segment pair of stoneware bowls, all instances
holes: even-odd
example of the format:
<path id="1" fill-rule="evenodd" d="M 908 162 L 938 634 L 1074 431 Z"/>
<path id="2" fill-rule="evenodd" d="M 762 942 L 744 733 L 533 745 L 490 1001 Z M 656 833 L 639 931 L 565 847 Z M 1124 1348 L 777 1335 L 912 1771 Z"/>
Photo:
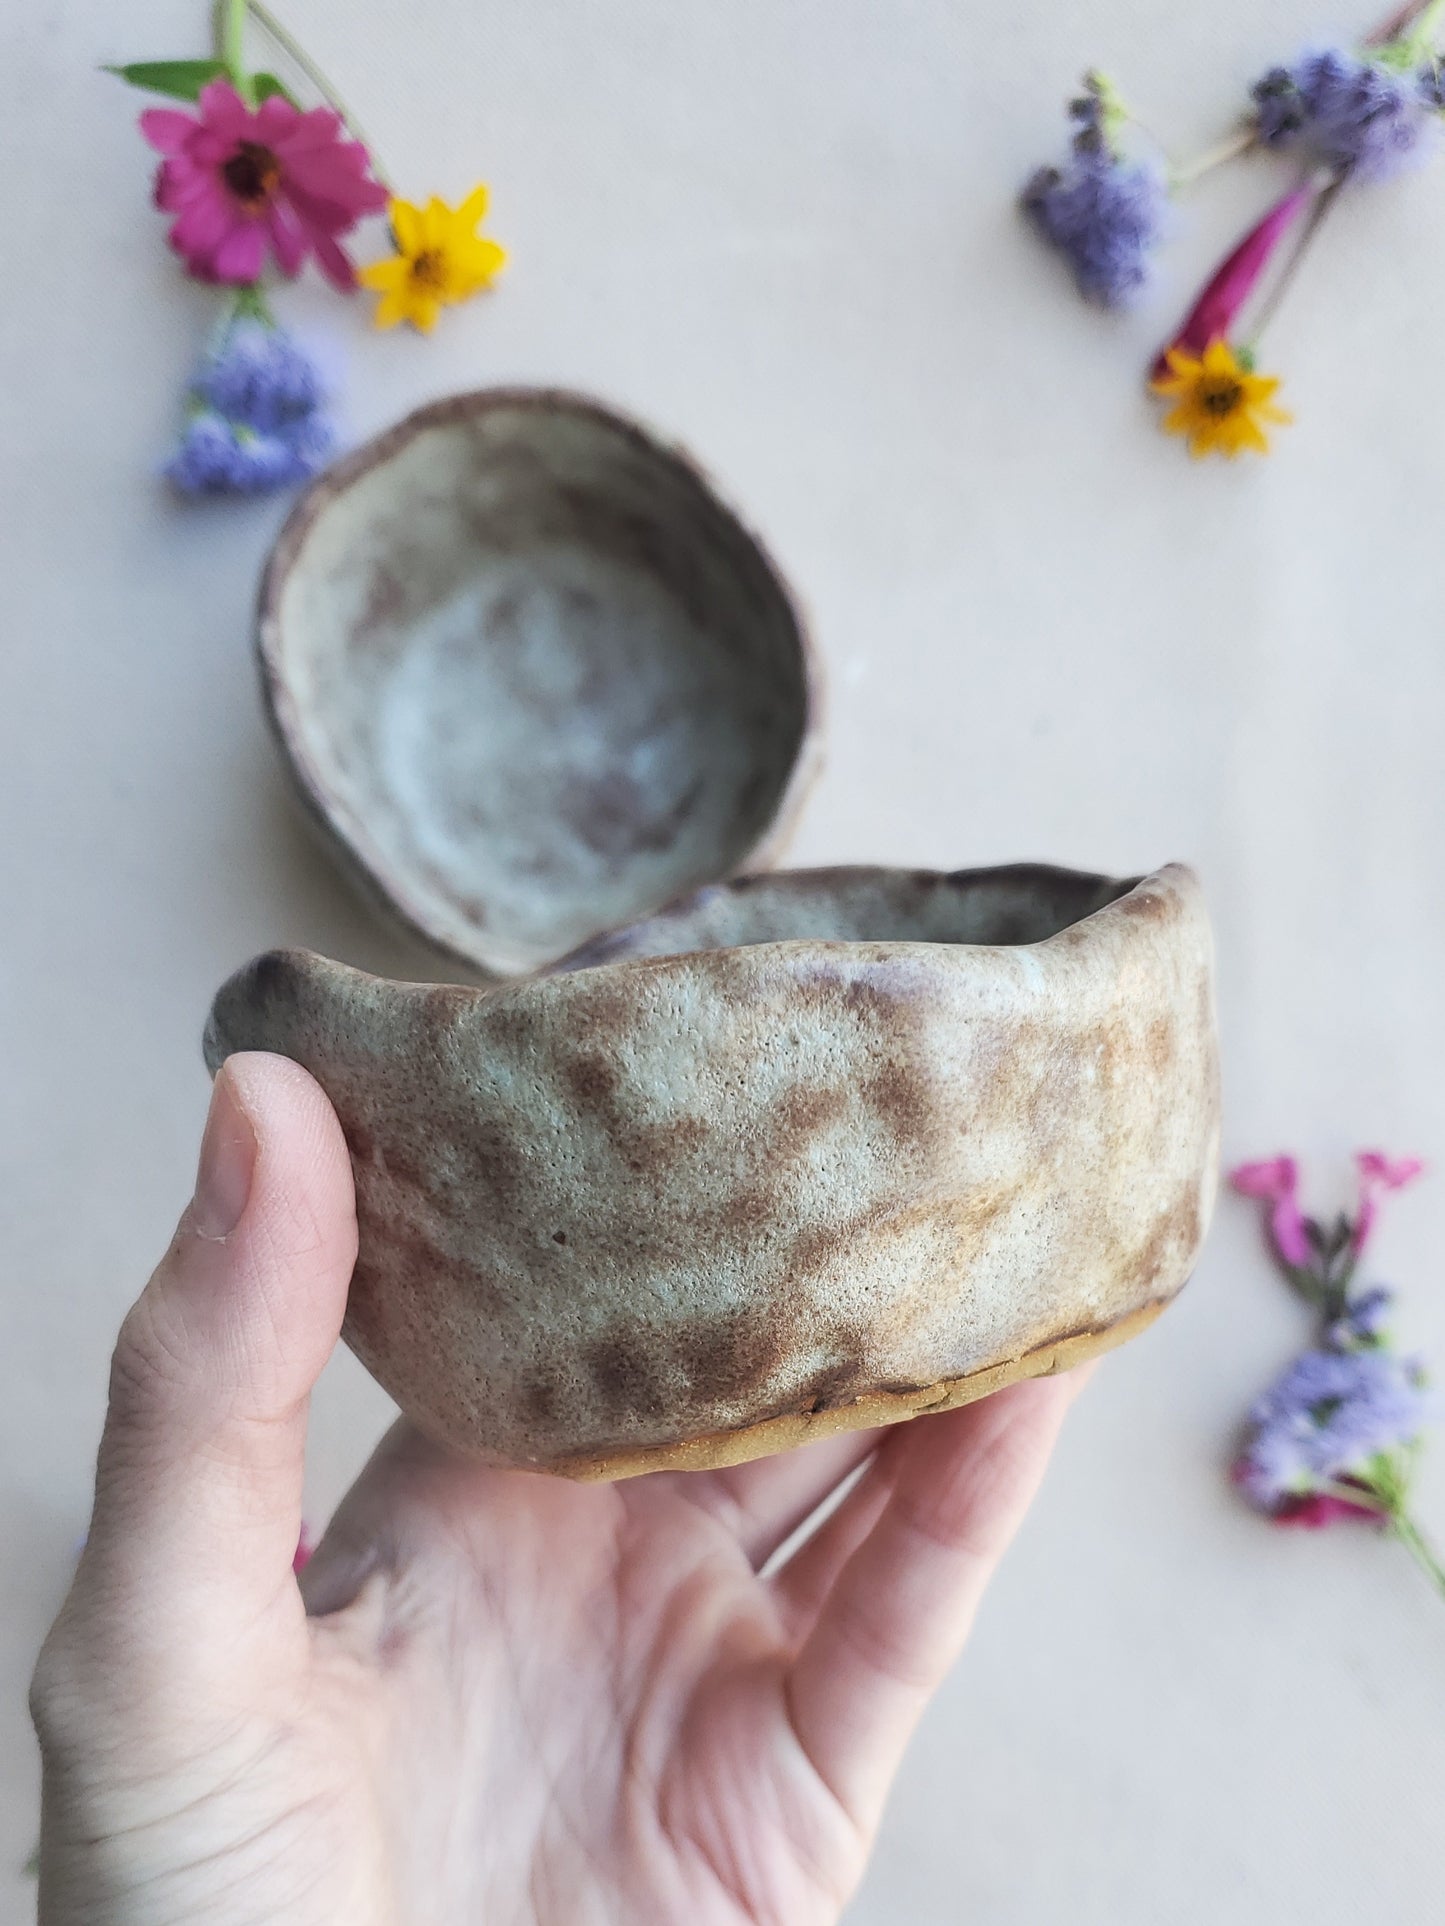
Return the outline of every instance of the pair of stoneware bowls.
<path id="1" fill-rule="evenodd" d="M 829 1433 L 940 1410 L 1111 1346 L 1144 1327 L 1187 1279 L 1212 1205 L 1218 1134 L 1211 940 L 1196 881 L 1182 866 L 1126 881 L 1041 866 L 949 872 L 863 868 L 767 872 L 817 763 L 817 669 L 794 600 L 762 548 L 684 456 L 598 406 L 557 392 L 488 391 L 427 407 L 323 475 L 292 512 L 262 581 L 258 641 L 268 708 L 303 798 L 355 872 L 417 931 L 478 973 L 478 987 L 387 982 L 302 951 L 258 957 L 217 994 L 205 1041 L 213 1070 L 232 1050 L 273 1049 L 306 1065 L 336 1105 L 353 1156 L 361 1243 L 345 1326 L 352 1347 L 411 1418 L 436 1439 L 495 1464 L 592 1477 L 737 1462 Z"/>

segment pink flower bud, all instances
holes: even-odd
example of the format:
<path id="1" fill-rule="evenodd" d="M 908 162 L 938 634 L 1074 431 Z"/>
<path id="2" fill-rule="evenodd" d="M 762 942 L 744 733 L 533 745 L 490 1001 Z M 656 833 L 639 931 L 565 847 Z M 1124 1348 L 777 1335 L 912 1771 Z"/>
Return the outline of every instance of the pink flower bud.
<path id="1" fill-rule="evenodd" d="M 1362 1253 L 1378 1213 L 1380 1195 L 1386 1191 L 1398 1190 L 1414 1180 L 1424 1169 L 1424 1161 L 1416 1157 L 1390 1158 L 1380 1151 L 1357 1152 L 1356 1163 L 1359 1174 L 1359 1204 L 1354 1230 L 1353 1243 L 1356 1259 Z"/>
<path id="2" fill-rule="evenodd" d="M 1168 351 L 1176 348 L 1195 358 L 1201 355 L 1213 340 L 1227 339 L 1239 313 L 1283 239 L 1303 211 L 1312 204 L 1317 190 L 1309 184 L 1296 188 L 1273 206 L 1218 267 L 1174 336 L 1160 352 L 1151 369 L 1151 379 L 1160 380 L 1168 374 Z"/>
<path id="3" fill-rule="evenodd" d="M 1271 1522 L 1281 1526 L 1314 1529 L 1324 1528 L 1333 1523 L 1349 1520 L 1377 1524 L 1381 1521 L 1378 1508 L 1370 1505 L 1355 1505 L 1334 1495 L 1317 1493 L 1288 1500 L 1271 1515 Z"/>
<path id="4" fill-rule="evenodd" d="M 1283 1155 L 1274 1158 L 1240 1165 L 1228 1174 L 1231 1185 L 1240 1194 L 1259 1198 L 1273 1205 L 1268 1219 L 1274 1247 L 1286 1264 L 1294 1268 L 1306 1268 L 1311 1264 L 1313 1254 L 1304 1219 L 1297 1203 L 1298 1167 L 1294 1157 Z"/>

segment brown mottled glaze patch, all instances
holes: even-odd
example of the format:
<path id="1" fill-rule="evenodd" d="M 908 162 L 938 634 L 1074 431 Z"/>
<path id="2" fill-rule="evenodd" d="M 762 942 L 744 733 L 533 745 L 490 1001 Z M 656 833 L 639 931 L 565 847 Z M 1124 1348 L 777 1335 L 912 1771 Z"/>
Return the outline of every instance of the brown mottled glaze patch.
<path id="1" fill-rule="evenodd" d="M 348 1341 L 406 1411 L 433 1436 L 491 1462 L 605 1477 L 668 1464 L 726 1463 L 839 1427 L 912 1416 L 1116 1341 L 1179 1289 L 1193 1264 L 1213 1200 L 1217 1097 L 1209 931 L 1193 876 L 1175 867 L 1134 885 L 1045 868 L 991 872 L 798 871 L 710 889 L 542 977 L 495 991 L 389 984 L 304 953 L 277 953 L 247 966 L 218 993 L 206 1039 L 212 1067 L 235 1048 L 277 1049 L 308 1066 L 333 1098 L 352 1150 L 361 1237 L 346 1326 Z"/>
<path id="2" fill-rule="evenodd" d="M 845 1431 L 874 1428 L 956 1408 L 979 1399 L 1021 1379 L 1058 1375 L 1143 1333 L 1166 1306 L 1154 1302 L 1126 1315 L 1114 1325 L 1057 1338 L 1021 1355 L 952 1380 L 921 1386 L 884 1386 L 837 1405 L 824 1399 L 796 1411 L 769 1416 L 740 1429 L 682 1440 L 675 1444 L 613 1452 L 552 1465 L 553 1472 L 584 1482 L 615 1480 L 665 1470 L 700 1470 L 740 1464 L 808 1444 Z"/>

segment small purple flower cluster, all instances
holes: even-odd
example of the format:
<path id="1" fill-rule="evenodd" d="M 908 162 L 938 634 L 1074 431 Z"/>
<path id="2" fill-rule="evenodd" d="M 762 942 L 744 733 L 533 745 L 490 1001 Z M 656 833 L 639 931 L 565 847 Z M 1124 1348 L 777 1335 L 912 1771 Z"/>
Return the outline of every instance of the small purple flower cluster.
<path id="1" fill-rule="evenodd" d="M 318 470 L 332 449 L 335 437 L 326 413 L 326 385 L 316 365 L 287 333 L 257 318 L 245 317 L 235 322 L 201 368 L 193 385 L 191 410 L 179 446 L 163 472 L 180 493 L 191 496 L 265 492 L 306 479 Z"/>
<path id="2" fill-rule="evenodd" d="M 1113 142 L 1110 124 L 1122 116 L 1100 82 L 1090 75 L 1083 94 L 1069 104 L 1075 127 L 1070 160 L 1062 167 L 1041 167 L 1024 186 L 1020 205 L 1041 236 L 1067 262 L 1082 297 L 1111 309 L 1126 305 L 1147 280 L 1150 254 L 1161 236 L 1168 196 L 1163 174 L 1155 164 L 1125 157 Z"/>
<path id="3" fill-rule="evenodd" d="M 1149 366 L 1149 388 L 1169 400 L 1160 428 L 1185 438 L 1193 456 L 1269 450 L 1266 425 L 1293 419 L 1273 399 L 1281 380 L 1258 369 L 1259 341 L 1342 190 L 1358 182 L 1386 181 L 1445 144 L 1445 51 L 1437 43 L 1445 29 L 1445 0 L 1408 0 L 1356 49 L 1332 45 L 1307 50 L 1260 75 L 1229 137 L 1190 162 L 1171 162 L 1158 140 L 1125 110 L 1111 85 L 1097 73 L 1087 74 L 1081 96 L 1070 103 L 1073 133 L 1068 161 L 1036 170 L 1021 192 L 1021 210 L 1043 241 L 1064 260 L 1082 297 L 1106 309 L 1124 308 L 1147 283 L 1173 200 L 1211 170 L 1253 152 L 1286 155 L 1294 184 L 1268 207 L 1221 262 Z M 1132 124 L 1144 140 L 1144 159 L 1124 131 Z M 1286 1199 L 1276 1214 L 1284 1222 L 1293 1207 Z M 1288 1262 L 1304 1265 L 1308 1254 L 1299 1253 Z"/>
<path id="4" fill-rule="evenodd" d="M 1335 1351 L 1348 1351 L 1367 1344 L 1385 1343 L 1388 1320 L 1394 1307 L 1394 1293 L 1384 1287 L 1375 1286 L 1356 1299 L 1347 1299 L 1342 1313 L 1328 1326 L 1325 1342 Z"/>
<path id="5" fill-rule="evenodd" d="M 1374 1510 L 1370 1504 L 1351 1506 L 1340 1490 L 1357 1489 L 1364 1500 L 1376 1479 L 1379 1459 L 1411 1447 L 1434 1413 L 1420 1362 L 1399 1357 L 1369 1332 L 1389 1305 L 1390 1293 L 1376 1290 L 1353 1306 L 1331 1328 L 1326 1346 L 1300 1354 L 1276 1379 L 1250 1411 L 1250 1439 L 1235 1468 L 1235 1479 L 1255 1506 L 1287 1522 L 1326 1522 L 1334 1507 L 1321 1514 L 1309 1503 L 1329 1496 L 1347 1509 Z"/>
<path id="6" fill-rule="evenodd" d="M 1290 66 L 1279 66 L 1266 73 L 1251 89 L 1257 138 L 1266 148 L 1297 153 L 1336 173 L 1348 173 L 1353 180 L 1378 182 L 1389 178 L 1423 158 L 1438 141 L 1442 78 L 1434 61 L 1420 69 L 1398 69 L 1366 55 L 1331 47 L 1304 53 Z"/>
<path id="7" fill-rule="evenodd" d="M 1409 1514 L 1412 1465 L 1425 1425 L 1439 1415 L 1421 1362 L 1394 1351 L 1388 1328 L 1394 1308 L 1394 1294 L 1380 1285 L 1353 1295 L 1354 1278 L 1372 1233 L 1382 1196 L 1411 1184 L 1424 1168 L 1419 1159 L 1366 1150 L 1356 1154 L 1360 1198 L 1354 1215 L 1340 1214 L 1331 1226 L 1303 1214 L 1298 1205 L 1299 1168 L 1288 1154 L 1239 1166 L 1229 1174 L 1233 1188 L 1265 1205 L 1268 1241 L 1291 1285 L 1320 1314 L 1322 1338 L 1284 1369 L 1250 1410 L 1247 1442 L 1232 1466 L 1232 1478 L 1252 1505 L 1280 1525 L 1318 1527 L 1353 1518 L 1389 1528 L 1444 1594 L 1445 1570 Z"/>

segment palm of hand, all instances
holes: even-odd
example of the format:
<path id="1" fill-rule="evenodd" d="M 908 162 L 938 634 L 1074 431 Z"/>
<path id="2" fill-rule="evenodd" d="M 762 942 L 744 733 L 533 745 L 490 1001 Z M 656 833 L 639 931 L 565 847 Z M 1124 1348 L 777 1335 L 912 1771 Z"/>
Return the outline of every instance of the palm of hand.
<path id="1" fill-rule="evenodd" d="M 343 1507 L 305 1579 L 310 1700 L 319 1715 L 302 1751 L 325 1797 L 298 1783 L 295 1807 L 313 1811 L 317 1919 L 376 1922 L 657 1920 L 818 1922 L 835 1920 L 860 1875 L 899 1751 L 939 1671 L 966 1632 L 977 1588 L 1035 1473 L 1057 1388 L 1024 1387 L 983 1407 L 892 1436 L 840 1508 L 779 1572 L 758 1570 L 806 1512 L 877 1440 L 848 1439 L 781 1461 L 715 1474 L 669 1474 L 603 1488 L 478 1469 L 451 1461 L 399 1426 Z M 931 1602 L 914 1592 L 925 1569 L 939 1590 Z"/>
<path id="2" fill-rule="evenodd" d="M 594 1489 L 452 1465 L 400 1430 L 348 1503 L 306 1586 L 316 1605 L 337 1582 L 348 1591 L 373 1556 L 390 1566 L 366 1579 L 354 1604 L 312 1624 L 313 1666 L 351 1676 L 360 1657 L 367 1692 L 327 1694 L 352 1729 L 337 1735 L 341 1758 L 357 1761 L 355 1720 L 373 1737 L 363 1774 L 390 1841 L 394 1896 L 377 1922 L 491 1920 L 805 1921 L 834 1919 L 862 1867 L 865 1835 L 810 1760 L 791 1721 L 787 1671 L 798 1633 L 792 1600 L 755 1572 L 746 1541 L 768 1522 L 730 1518 L 724 1484 L 705 1476 Z"/>
<path id="3" fill-rule="evenodd" d="M 316 1088 L 281 1090 L 279 1069 L 245 1072 L 258 1161 L 239 1231 L 218 1241 L 188 1222 L 121 1334 L 90 1546 L 37 1674 L 35 1705 L 46 1763 L 41 1926 L 170 1926 L 463 1926 L 463 1922 L 831 1922 L 857 1882 L 908 1735 L 964 1640 L 983 1589 L 1035 1490 L 1069 1394 L 1060 1381 L 1019 1384 L 975 1406 L 722 1472 L 666 1473 L 601 1487 L 462 1464 L 399 1424 L 342 1505 L 298 1588 L 288 1568 L 298 1518 L 307 1393 L 335 1339 L 355 1245 L 344 1147 Z M 310 1209 L 296 1210 L 298 1105 L 324 1111 Z M 778 1564 L 773 1556 L 843 1477 L 868 1460 L 859 1480 L 798 1551 Z M 293 1156 L 266 1154 L 289 1126 Z"/>

